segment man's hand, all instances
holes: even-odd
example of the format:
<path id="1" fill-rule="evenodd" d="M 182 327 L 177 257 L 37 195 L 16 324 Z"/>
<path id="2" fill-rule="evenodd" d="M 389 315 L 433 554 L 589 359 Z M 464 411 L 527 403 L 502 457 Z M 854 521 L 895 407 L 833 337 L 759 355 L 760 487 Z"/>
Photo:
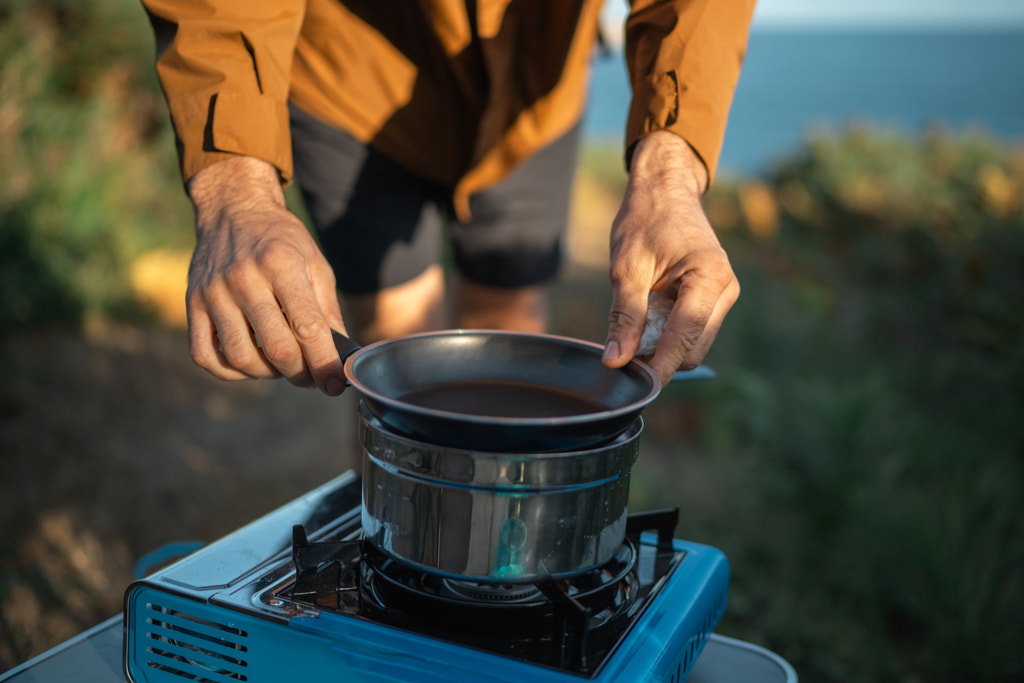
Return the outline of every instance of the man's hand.
<path id="1" fill-rule="evenodd" d="M 343 368 L 331 337 L 331 328 L 344 331 L 333 272 L 302 222 L 287 210 L 275 167 L 261 160 L 241 156 L 209 166 L 190 180 L 188 190 L 196 209 L 197 241 L 190 268 L 186 299 L 191 353 L 194 361 L 220 379 L 269 378 L 283 376 L 297 386 L 317 386 L 327 395 L 339 395 L 345 387 Z"/>
<path id="2" fill-rule="evenodd" d="M 649 363 L 665 384 L 677 369 L 691 369 L 700 364 L 710 348 L 727 313 L 738 297 L 740 289 L 727 257 L 704 214 L 700 199 L 708 180 L 702 161 L 682 138 L 663 130 L 640 140 L 634 151 L 627 190 L 611 231 L 610 275 L 613 298 L 603 362 L 610 367 L 621 367 L 635 356 L 642 336 L 650 294 L 673 300 L 667 326 Z"/>

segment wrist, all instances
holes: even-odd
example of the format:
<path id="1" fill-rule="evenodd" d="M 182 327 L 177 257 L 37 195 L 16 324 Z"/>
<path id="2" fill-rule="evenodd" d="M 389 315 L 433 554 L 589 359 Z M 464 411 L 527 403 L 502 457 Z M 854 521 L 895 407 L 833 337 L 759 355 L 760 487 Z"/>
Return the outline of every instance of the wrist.
<path id="1" fill-rule="evenodd" d="M 708 171 L 703 161 L 691 146 L 681 137 L 669 131 L 657 131 L 639 140 L 635 145 L 631 159 L 629 172 L 631 181 L 648 182 L 653 180 L 662 181 L 669 179 L 682 183 L 697 195 L 702 195 L 708 187 Z"/>
<path id="2" fill-rule="evenodd" d="M 234 208 L 254 208 L 268 202 L 284 207 L 285 201 L 277 170 L 271 163 L 254 157 L 239 156 L 219 162 L 201 170 L 189 180 L 186 187 L 198 216 L 215 214 Z"/>

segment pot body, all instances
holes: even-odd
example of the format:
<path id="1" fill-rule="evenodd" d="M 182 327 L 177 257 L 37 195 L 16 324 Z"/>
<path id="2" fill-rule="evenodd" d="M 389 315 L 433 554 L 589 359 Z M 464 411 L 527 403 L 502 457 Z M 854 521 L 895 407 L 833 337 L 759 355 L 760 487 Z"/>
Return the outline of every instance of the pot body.
<path id="1" fill-rule="evenodd" d="M 631 468 L 637 457 L 642 421 L 639 417 L 622 435 L 606 445 L 581 451 L 529 454 L 454 449 L 416 441 L 391 431 L 362 404 L 360 432 L 364 449 L 362 525 L 366 539 L 383 553 L 399 561 L 435 574 L 484 583 L 535 583 L 545 579 L 572 576 L 605 564 L 624 541 Z"/>

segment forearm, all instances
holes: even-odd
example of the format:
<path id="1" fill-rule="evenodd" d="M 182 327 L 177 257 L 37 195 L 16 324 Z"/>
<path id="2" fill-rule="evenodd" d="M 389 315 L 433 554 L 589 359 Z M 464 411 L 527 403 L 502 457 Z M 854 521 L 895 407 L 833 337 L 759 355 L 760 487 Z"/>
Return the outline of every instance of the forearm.
<path id="1" fill-rule="evenodd" d="M 674 185 L 681 183 L 684 188 L 697 195 L 703 194 L 708 187 L 709 177 L 707 167 L 692 147 L 678 135 L 667 131 L 658 131 L 638 141 L 634 148 L 629 171 L 631 183 L 655 183 L 659 185 L 665 182 L 670 182 Z"/>
<path id="2" fill-rule="evenodd" d="M 277 170 L 271 163 L 254 157 L 236 156 L 204 168 L 191 178 L 187 184 L 188 193 L 195 207 L 197 219 L 197 229 L 210 222 L 214 222 L 222 212 L 230 210 L 251 210 L 270 202 L 274 205 L 284 207 L 285 201 Z"/>

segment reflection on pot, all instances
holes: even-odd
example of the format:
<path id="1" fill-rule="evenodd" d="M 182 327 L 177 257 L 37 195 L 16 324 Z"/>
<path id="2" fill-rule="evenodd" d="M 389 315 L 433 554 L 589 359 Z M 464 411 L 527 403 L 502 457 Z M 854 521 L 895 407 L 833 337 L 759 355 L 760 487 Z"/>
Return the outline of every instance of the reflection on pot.
<path id="1" fill-rule="evenodd" d="M 366 538 L 377 548 L 396 559 L 432 572 L 487 583 L 532 583 L 544 578 L 574 575 L 602 565 L 619 549 L 625 534 L 630 470 L 637 457 L 641 418 L 616 440 L 600 448 L 564 453 L 518 454 L 455 450 L 414 441 L 389 431 L 361 405 L 361 436 L 364 447 L 362 523 Z"/>

